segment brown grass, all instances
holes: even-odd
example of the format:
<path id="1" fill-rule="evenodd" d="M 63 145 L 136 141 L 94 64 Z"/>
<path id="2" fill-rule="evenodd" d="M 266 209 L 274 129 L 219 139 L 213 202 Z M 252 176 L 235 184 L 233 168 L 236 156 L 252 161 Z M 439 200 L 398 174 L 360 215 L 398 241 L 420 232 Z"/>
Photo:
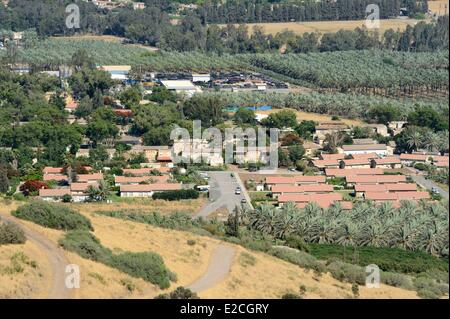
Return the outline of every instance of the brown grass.
<path id="1" fill-rule="evenodd" d="M 354 30 L 355 28 L 364 26 L 364 20 L 353 20 L 351 21 L 325 21 L 303 22 L 291 22 L 269 23 L 251 23 L 247 24 L 249 32 L 250 34 L 252 31 L 254 26 L 258 26 L 263 28 L 264 32 L 274 35 L 285 30 L 293 31 L 295 34 L 300 35 L 307 32 L 312 32 L 327 33 L 336 32 L 342 29 L 345 30 Z M 378 30 L 382 35 L 387 29 L 404 30 L 408 24 L 412 26 L 421 20 L 409 19 L 388 19 L 380 21 L 380 29 Z M 225 25 L 219 25 L 223 27 Z"/>
<path id="2" fill-rule="evenodd" d="M 28 240 L 24 245 L 4 245 L 0 246 L 0 299 L 9 298 L 46 298 L 49 290 L 52 276 L 49 262 L 45 254 L 41 252 L 38 246 Z M 27 262 L 19 261 L 13 262 L 13 256 L 18 254 L 23 254 Z M 15 266 L 22 268 L 21 272 L 18 267 L 14 270 Z M 32 262 L 36 266 L 32 267 Z"/>
<path id="3" fill-rule="evenodd" d="M 306 112 L 296 110 L 294 109 L 284 108 L 282 109 L 275 109 L 264 111 L 258 111 L 255 113 L 265 114 L 269 114 L 278 112 L 282 110 L 291 110 L 295 112 L 297 116 L 297 120 L 299 121 L 306 120 L 310 120 L 318 122 L 327 122 L 331 121 L 332 116 L 326 114 L 322 114 Z M 364 122 L 360 120 L 353 119 L 349 119 L 341 118 L 340 121 L 345 123 L 350 126 L 359 126 L 364 124 Z"/>
<path id="4" fill-rule="evenodd" d="M 429 10 L 433 13 L 436 13 L 441 15 L 448 14 L 449 12 L 449 0 L 429 0 L 428 3 Z"/>
<path id="5" fill-rule="evenodd" d="M 141 211 L 144 213 L 148 213 L 157 212 L 161 214 L 171 214 L 177 212 L 183 212 L 191 215 L 197 212 L 205 203 L 207 199 L 203 198 L 189 200 L 177 201 L 170 201 L 146 199 L 127 199 L 117 202 L 109 204 L 101 203 L 93 203 L 71 204 L 77 209 L 88 212 L 101 211 L 130 210 Z"/>

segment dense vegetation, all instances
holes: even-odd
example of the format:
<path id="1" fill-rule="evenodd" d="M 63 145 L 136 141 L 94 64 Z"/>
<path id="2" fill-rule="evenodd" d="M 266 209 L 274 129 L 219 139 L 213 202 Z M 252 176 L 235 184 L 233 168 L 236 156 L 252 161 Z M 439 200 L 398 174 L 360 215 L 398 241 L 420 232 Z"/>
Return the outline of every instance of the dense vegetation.
<path id="1" fill-rule="evenodd" d="M 154 193 L 152 197 L 154 199 L 160 199 L 170 201 L 180 200 L 187 199 L 195 199 L 199 198 L 199 192 L 195 190 L 191 189 L 186 189 L 182 190 L 166 191 Z"/>
<path id="2" fill-rule="evenodd" d="M 157 285 L 162 289 L 170 287 L 170 281 L 175 279 L 175 275 L 166 268 L 162 259 L 159 255 L 149 252 L 133 253 L 127 252 L 116 255 L 112 253 L 109 249 L 103 246 L 98 239 L 91 232 L 80 230 L 67 232 L 59 242 L 64 249 L 74 252 L 87 259 L 102 263 L 126 273 L 131 276 L 143 279 Z"/>
<path id="3" fill-rule="evenodd" d="M 410 15 L 413 16 L 417 13 L 424 13 L 428 11 L 427 1 L 382 0 L 349 0 L 327 1 L 278 1 L 256 0 L 229 0 L 224 3 L 216 0 L 211 0 L 203 3 L 197 11 L 200 17 L 207 22 L 212 23 L 244 23 L 267 22 L 311 21 L 332 20 L 356 20 L 366 18 L 365 8 L 370 4 L 378 5 L 380 9 L 380 18 L 383 19 L 399 15 L 400 8 L 404 6 L 408 9 Z"/>
<path id="4" fill-rule="evenodd" d="M 59 230 L 93 230 L 90 220 L 85 217 L 74 210 L 71 209 L 66 206 L 36 201 L 21 206 L 11 213 L 12 215 L 18 218 L 31 221 L 42 226 Z"/>
<path id="5" fill-rule="evenodd" d="M 290 235 L 296 235 L 300 237 L 306 242 L 332 244 L 338 244 L 346 246 L 359 246 L 392 247 L 415 251 L 425 251 L 434 255 L 448 256 L 449 241 L 448 236 L 448 209 L 442 205 L 434 203 L 430 204 L 423 203 L 403 202 L 401 209 L 393 209 L 391 203 L 384 203 L 378 207 L 365 202 L 356 205 L 351 211 L 345 211 L 337 204 L 326 210 L 320 208 L 312 202 L 304 209 L 298 209 L 291 203 L 285 204 L 279 211 L 271 205 L 260 205 L 254 210 L 247 211 L 245 215 L 249 226 L 250 227 L 278 238 L 283 238 Z"/>
<path id="6" fill-rule="evenodd" d="M 434 269 L 442 271 L 448 271 L 448 259 L 435 257 L 423 252 L 417 251 L 413 252 L 395 248 L 387 248 L 367 246 L 361 247 L 354 247 L 350 248 L 335 244 L 326 244 L 308 243 L 308 253 L 319 259 L 324 260 L 335 258 L 362 266 L 366 266 L 370 264 L 376 264 L 381 270 L 402 273 L 418 273 L 425 272 L 430 269 Z"/>

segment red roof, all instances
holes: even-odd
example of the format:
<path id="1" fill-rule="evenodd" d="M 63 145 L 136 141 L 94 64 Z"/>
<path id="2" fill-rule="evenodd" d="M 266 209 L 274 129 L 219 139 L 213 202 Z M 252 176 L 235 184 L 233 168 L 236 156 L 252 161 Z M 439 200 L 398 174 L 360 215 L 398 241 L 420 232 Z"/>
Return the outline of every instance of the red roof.
<path id="1" fill-rule="evenodd" d="M 403 153 L 401 154 L 400 155 L 400 160 L 417 161 L 425 161 L 430 157 L 429 155 L 417 154 L 411 154 Z"/>
<path id="2" fill-rule="evenodd" d="M 319 156 L 321 160 L 336 160 L 334 161 L 340 160 L 345 158 L 345 154 L 341 153 L 342 154 L 320 154 L 320 156 Z"/>
<path id="3" fill-rule="evenodd" d="M 113 109 L 113 111 L 117 116 L 126 117 L 131 117 L 133 115 L 132 110 L 128 109 Z"/>
<path id="4" fill-rule="evenodd" d="M 413 191 L 409 192 L 395 192 L 391 193 L 373 192 L 366 192 L 364 196 L 366 200 L 367 199 L 368 199 L 376 201 L 389 201 L 410 200 L 427 199 L 430 197 L 428 192 L 422 192 Z"/>
<path id="5" fill-rule="evenodd" d="M 436 161 L 438 162 L 433 162 L 433 166 L 434 165 L 437 167 L 449 167 L 449 161 Z"/>
<path id="6" fill-rule="evenodd" d="M 310 193 L 327 192 L 331 192 L 333 191 L 333 187 L 332 185 L 324 184 L 314 184 L 297 186 L 295 185 L 290 185 L 283 184 L 279 185 L 273 185 L 271 191 L 272 189 L 272 193 Z"/>
<path id="7" fill-rule="evenodd" d="M 115 176 L 115 183 L 127 184 L 140 183 L 151 181 L 155 183 L 164 183 L 168 181 L 170 176 L 166 175 L 162 175 L 164 176 L 137 176 L 133 177 L 123 176 Z"/>
<path id="8" fill-rule="evenodd" d="M 330 193 L 328 194 L 283 194 L 278 197 L 278 201 L 281 202 L 316 202 L 318 203 L 339 201 L 342 200 L 342 194 L 340 193 Z"/>
<path id="9" fill-rule="evenodd" d="M 43 172 L 43 174 L 59 174 L 63 173 L 64 169 L 61 167 L 44 167 Z"/>
<path id="10" fill-rule="evenodd" d="M 369 159 L 365 158 L 361 158 L 363 159 L 353 159 L 343 160 L 345 166 L 362 165 L 370 165 L 370 163 Z"/>
<path id="11" fill-rule="evenodd" d="M 326 180 L 325 176 L 313 176 L 301 175 L 298 175 L 290 177 L 284 176 L 267 176 L 266 179 L 266 184 L 290 184 L 295 185 L 293 184 L 312 183 L 324 183 Z"/>
<path id="12" fill-rule="evenodd" d="M 50 180 L 59 181 L 67 181 L 68 179 L 68 177 L 64 175 L 56 174 L 47 174 L 43 175 L 43 180 L 46 181 L 52 181 Z"/>
<path id="13" fill-rule="evenodd" d="M 80 182 L 96 181 L 103 180 L 103 178 L 104 178 L 102 173 L 96 173 L 92 174 L 78 174 L 77 177 L 77 181 Z"/>
<path id="14" fill-rule="evenodd" d="M 356 184 L 354 188 L 355 188 L 355 191 L 360 192 L 385 192 L 406 191 L 416 191 L 417 187 L 415 183 L 395 183 L 393 184 Z"/>
<path id="15" fill-rule="evenodd" d="M 120 186 L 120 191 L 123 192 L 145 192 L 162 191 L 175 190 L 179 190 L 182 188 L 182 184 L 178 183 L 158 183 L 154 184 L 150 184 L 128 185 L 124 185 Z"/>
<path id="16" fill-rule="evenodd" d="M 57 189 L 40 189 L 39 192 L 39 196 L 42 197 L 61 197 L 65 195 L 69 195 L 71 194 L 69 189 L 67 188 L 59 188 Z"/>
<path id="17" fill-rule="evenodd" d="M 403 175 L 372 175 L 374 176 L 368 175 L 358 175 L 354 176 L 352 175 L 350 176 L 346 176 L 346 179 L 347 183 L 366 184 L 374 184 L 393 183 L 406 182 L 406 177 Z"/>
<path id="18" fill-rule="evenodd" d="M 70 186 L 70 190 L 76 192 L 86 192 L 90 186 L 98 186 L 98 184 L 96 183 L 92 184 L 86 183 L 72 183 Z"/>
<path id="19" fill-rule="evenodd" d="M 357 154 L 353 154 L 350 156 L 354 159 L 374 159 L 379 157 L 377 153 L 371 152 L 372 153 Z"/>
<path id="20" fill-rule="evenodd" d="M 341 169 L 327 168 L 324 173 L 328 176 L 344 177 L 352 175 L 383 175 L 384 173 L 383 169 L 379 168 L 359 168 L 345 169 Z"/>
<path id="21" fill-rule="evenodd" d="M 447 162 L 448 164 L 449 160 L 449 156 L 433 156 L 433 161 L 436 162 Z"/>
<path id="22" fill-rule="evenodd" d="M 395 164 L 401 164 L 400 158 L 396 156 L 389 156 L 387 157 L 375 159 L 374 160 L 377 165 Z"/>
<path id="23" fill-rule="evenodd" d="M 320 168 L 324 168 L 328 166 L 339 166 L 339 163 L 337 159 L 329 159 L 325 160 L 313 160 L 312 162 L 315 167 Z"/>

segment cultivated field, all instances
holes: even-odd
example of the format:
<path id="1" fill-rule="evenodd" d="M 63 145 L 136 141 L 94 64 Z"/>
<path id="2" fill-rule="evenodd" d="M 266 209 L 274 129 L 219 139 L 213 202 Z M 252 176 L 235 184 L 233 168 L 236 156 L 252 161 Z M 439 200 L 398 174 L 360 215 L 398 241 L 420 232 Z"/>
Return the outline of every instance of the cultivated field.
<path id="1" fill-rule="evenodd" d="M 268 114 L 281 111 L 282 110 L 290 110 L 294 111 L 297 115 L 297 120 L 299 121 L 306 120 L 310 120 L 318 122 L 330 122 L 332 117 L 328 115 L 315 113 L 305 112 L 287 108 L 282 108 L 284 109 L 274 109 L 266 111 L 258 111 L 255 113 L 264 114 Z M 350 126 L 359 126 L 365 123 L 362 120 L 350 119 L 341 118 L 341 120 L 340 121 L 345 123 Z"/>
<path id="2" fill-rule="evenodd" d="M 292 31 L 296 34 L 300 35 L 307 32 L 314 32 L 325 33 L 336 32 L 342 29 L 345 30 L 353 30 L 358 27 L 363 27 L 365 20 L 354 20 L 350 21 L 325 21 L 303 22 L 293 22 L 271 23 L 251 23 L 247 24 L 250 34 L 254 26 L 258 26 L 263 28 L 265 33 L 269 33 L 274 35 L 280 32 L 287 30 Z M 382 33 L 389 29 L 398 30 L 396 29 L 405 30 L 407 25 L 413 26 L 421 20 L 409 19 L 387 19 L 380 21 L 380 27 L 378 31 Z M 225 25 L 219 25 L 222 27 Z"/>
<path id="3" fill-rule="evenodd" d="M 436 13 L 440 15 L 448 14 L 449 12 L 449 0 L 440 0 L 432 1 L 434 0 L 429 0 L 428 3 L 429 10 L 433 13 Z"/>

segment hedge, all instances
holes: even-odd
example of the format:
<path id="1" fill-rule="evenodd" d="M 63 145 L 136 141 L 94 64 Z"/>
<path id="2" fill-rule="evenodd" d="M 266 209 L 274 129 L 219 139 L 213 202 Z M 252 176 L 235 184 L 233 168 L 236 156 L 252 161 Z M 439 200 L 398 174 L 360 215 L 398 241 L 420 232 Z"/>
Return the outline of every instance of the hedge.
<path id="1" fill-rule="evenodd" d="M 75 229 L 93 230 L 90 220 L 85 217 L 74 210 L 59 204 L 54 204 L 37 201 L 21 206 L 16 210 L 12 212 L 12 215 L 18 218 L 34 222 L 35 223 L 50 228 L 60 230 L 77 230 Z"/>
<path id="2" fill-rule="evenodd" d="M 154 193 L 152 197 L 154 200 L 159 199 L 165 200 L 172 201 L 187 199 L 195 199 L 199 198 L 199 192 L 196 190 L 190 189 L 186 189 L 184 190 L 178 190 L 166 191 Z"/>

